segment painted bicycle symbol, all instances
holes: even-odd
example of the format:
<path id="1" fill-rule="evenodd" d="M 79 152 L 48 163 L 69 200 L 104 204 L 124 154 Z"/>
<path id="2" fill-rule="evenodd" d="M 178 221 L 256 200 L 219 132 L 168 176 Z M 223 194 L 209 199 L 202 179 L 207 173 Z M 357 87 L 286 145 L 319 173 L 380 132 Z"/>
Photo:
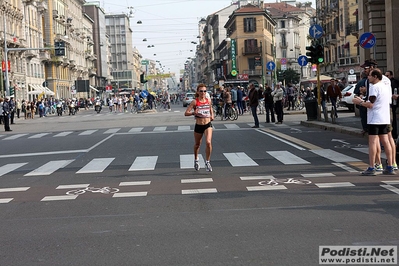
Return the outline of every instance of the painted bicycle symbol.
<path id="1" fill-rule="evenodd" d="M 268 185 L 272 186 L 276 186 L 280 184 L 290 184 L 305 185 L 313 183 L 309 180 L 304 179 L 286 178 L 284 179 L 270 178 L 270 180 L 260 181 L 258 184 L 263 186 Z"/>
<path id="2" fill-rule="evenodd" d="M 79 195 L 83 194 L 87 192 L 98 193 L 106 194 L 110 194 L 119 192 L 119 189 L 115 188 L 105 187 L 100 188 L 92 187 L 87 187 L 85 188 L 72 190 L 65 193 L 68 195 Z"/>

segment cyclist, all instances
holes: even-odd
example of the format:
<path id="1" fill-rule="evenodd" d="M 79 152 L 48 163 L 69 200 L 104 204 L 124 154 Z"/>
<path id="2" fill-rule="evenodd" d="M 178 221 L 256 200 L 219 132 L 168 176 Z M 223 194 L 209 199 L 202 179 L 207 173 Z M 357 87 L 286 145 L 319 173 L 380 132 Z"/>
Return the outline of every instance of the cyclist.
<path id="1" fill-rule="evenodd" d="M 226 87 L 224 94 L 223 92 L 224 109 L 224 119 L 226 120 L 228 119 L 227 114 L 228 116 L 228 112 L 227 111 L 230 106 L 231 108 L 232 100 L 232 95 L 230 91 L 230 87 Z"/>
<path id="2" fill-rule="evenodd" d="M 212 150 L 212 135 L 213 131 L 211 122 L 214 118 L 213 110 L 211 102 L 206 96 L 206 85 L 202 84 L 199 84 L 195 95 L 195 99 L 190 103 L 185 112 L 185 116 L 195 116 L 196 122 L 194 129 L 194 138 L 195 142 L 194 147 L 194 167 L 197 172 L 200 168 L 198 155 L 203 136 L 205 133 L 206 141 L 206 161 L 205 166 L 207 171 L 211 172 L 212 168 L 210 163 L 210 159 Z"/>

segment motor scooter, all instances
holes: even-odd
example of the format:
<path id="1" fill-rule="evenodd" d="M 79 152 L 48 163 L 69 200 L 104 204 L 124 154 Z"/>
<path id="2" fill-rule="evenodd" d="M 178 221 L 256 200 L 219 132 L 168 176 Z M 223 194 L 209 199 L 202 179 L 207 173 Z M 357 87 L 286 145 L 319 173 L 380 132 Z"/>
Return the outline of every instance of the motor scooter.
<path id="1" fill-rule="evenodd" d="M 95 106 L 95 111 L 98 113 L 100 113 L 102 108 L 101 103 L 98 101 L 96 101 Z"/>
<path id="2" fill-rule="evenodd" d="M 75 115 L 76 113 L 75 103 L 71 102 L 73 103 L 70 103 L 69 108 L 69 115 Z"/>
<path id="3" fill-rule="evenodd" d="M 57 103 L 56 108 L 57 112 L 57 116 L 62 116 L 63 111 L 62 108 L 62 104 L 61 103 Z"/>

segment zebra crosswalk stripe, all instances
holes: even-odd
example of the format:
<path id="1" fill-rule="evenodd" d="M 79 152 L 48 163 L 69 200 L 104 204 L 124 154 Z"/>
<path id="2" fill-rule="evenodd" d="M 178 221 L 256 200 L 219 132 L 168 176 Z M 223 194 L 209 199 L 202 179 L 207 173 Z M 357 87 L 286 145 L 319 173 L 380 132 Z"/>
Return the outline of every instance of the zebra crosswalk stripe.
<path id="1" fill-rule="evenodd" d="M 25 176 L 32 176 L 49 175 L 56 171 L 57 170 L 66 166 L 75 160 L 59 160 L 57 161 L 51 161 L 36 169 L 24 175 Z"/>
<path id="2" fill-rule="evenodd" d="M 180 169 L 190 169 L 194 168 L 194 154 L 189 154 L 185 155 L 180 155 Z M 205 166 L 205 162 L 203 157 L 200 153 L 199 155 L 199 163 L 201 168 L 204 168 Z"/>
<path id="3" fill-rule="evenodd" d="M 27 164 L 28 163 L 11 163 L 13 164 L 8 164 L 1 167 L 0 168 L 0 176 L 2 176 L 19 168 Z"/>
<path id="4" fill-rule="evenodd" d="M 74 132 L 70 131 L 66 131 L 68 132 L 62 132 L 55 135 L 52 137 L 63 137 L 68 135 Z"/>
<path id="5" fill-rule="evenodd" d="M 137 127 L 139 128 L 132 128 L 128 131 L 129 133 L 136 132 L 140 132 L 145 128 L 141 127 Z"/>
<path id="6" fill-rule="evenodd" d="M 307 161 L 287 151 L 267 151 L 267 153 L 275 158 L 281 162 L 286 165 L 297 164 L 309 164 L 311 163 Z"/>
<path id="7" fill-rule="evenodd" d="M 150 170 L 154 170 L 158 159 L 158 156 L 140 156 L 138 157 L 137 157 L 129 169 L 129 171 L 137 171 Z"/>
<path id="8" fill-rule="evenodd" d="M 27 138 L 31 139 L 35 139 L 40 138 L 49 134 L 51 133 L 38 133 L 40 134 L 36 134 Z"/>
<path id="9" fill-rule="evenodd" d="M 121 128 L 112 128 L 114 129 L 109 129 L 102 134 L 113 134 L 118 132 Z"/>
<path id="10" fill-rule="evenodd" d="M 77 174 L 84 173 L 100 173 L 104 171 L 115 158 L 98 158 L 92 160 L 82 168 L 78 171 L 76 172 Z"/>
<path id="11" fill-rule="evenodd" d="M 246 166 L 258 166 L 258 164 L 254 161 L 247 155 L 243 152 L 239 152 L 237 153 L 223 153 L 223 154 L 228 160 L 233 167 Z"/>
<path id="12" fill-rule="evenodd" d="M 332 150 L 330 149 L 322 149 L 318 150 L 309 150 L 312 152 L 320 156 L 328 159 L 335 162 L 349 162 L 360 161 L 360 160 L 343 154 Z"/>
<path id="13" fill-rule="evenodd" d="M 16 139 L 24 136 L 28 134 L 15 134 L 17 135 L 12 135 L 3 139 L 4 140 L 15 140 Z"/>
<path id="14" fill-rule="evenodd" d="M 98 130 L 87 130 L 83 132 L 78 135 L 90 135 L 97 131 Z"/>

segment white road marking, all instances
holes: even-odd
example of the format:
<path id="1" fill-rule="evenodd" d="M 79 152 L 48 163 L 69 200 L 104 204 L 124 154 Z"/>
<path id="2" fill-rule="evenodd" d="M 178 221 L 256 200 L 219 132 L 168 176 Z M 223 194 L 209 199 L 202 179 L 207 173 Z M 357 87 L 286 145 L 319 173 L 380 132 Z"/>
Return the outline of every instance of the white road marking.
<path id="1" fill-rule="evenodd" d="M 359 171 L 352 168 L 348 166 L 341 163 L 332 163 L 332 164 L 337 166 L 338 167 L 339 167 L 349 172 L 359 172 Z"/>
<path id="2" fill-rule="evenodd" d="M 28 139 L 36 139 L 41 138 L 46 135 L 51 134 L 49 133 L 38 133 L 40 134 L 36 134 L 32 136 L 28 137 Z"/>
<path id="3" fill-rule="evenodd" d="M 305 178 L 320 177 L 332 177 L 336 176 L 332 173 L 315 173 L 311 174 L 301 174 L 301 176 Z"/>
<path id="4" fill-rule="evenodd" d="M 190 126 L 178 126 L 178 131 L 189 131 L 190 130 Z"/>
<path id="5" fill-rule="evenodd" d="M 70 185 L 60 185 L 55 189 L 74 189 L 85 188 L 89 187 L 90 184 L 72 184 Z"/>
<path id="6" fill-rule="evenodd" d="M 100 173 L 104 171 L 115 158 L 98 158 L 91 160 L 91 161 L 78 171 L 76 172 L 77 174 L 84 173 Z"/>
<path id="7" fill-rule="evenodd" d="M 233 167 L 248 166 L 258 166 L 258 164 L 254 161 L 247 155 L 243 152 L 240 152 L 236 153 L 223 153 L 224 156 L 228 159 L 230 163 Z"/>
<path id="8" fill-rule="evenodd" d="M 360 160 L 343 154 L 332 150 L 330 149 L 322 149 L 318 150 L 309 150 L 312 152 L 320 156 L 328 159 L 335 162 L 351 162 L 360 161 Z"/>
<path id="9" fill-rule="evenodd" d="M 271 175 L 267 175 L 269 176 L 253 176 L 241 177 L 239 178 L 243 181 L 258 180 L 270 179 L 274 179 L 275 178 Z"/>
<path id="10" fill-rule="evenodd" d="M 248 191 L 259 191 L 276 190 L 281 190 L 286 189 L 288 188 L 283 185 L 278 185 L 274 186 L 252 186 L 246 187 Z"/>
<path id="11" fill-rule="evenodd" d="M 381 181 L 384 183 L 390 185 L 398 185 L 399 184 L 399 180 L 395 180 L 393 181 Z"/>
<path id="12" fill-rule="evenodd" d="M 158 159 L 158 156 L 138 156 L 133 163 L 129 169 L 129 171 L 135 171 L 150 170 L 154 170 Z"/>
<path id="13" fill-rule="evenodd" d="M 5 138 L 2 140 L 14 140 L 23 136 L 24 136 L 29 134 L 15 134 L 17 135 L 12 135 Z"/>
<path id="14" fill-rule="evenodd" d="M 281 162 L 286 165 L 301 164 L 309 164 L 311 163 L 307 161 L 287 151 L 267 151 L 267 153 L 275 158 Z"/>
<path id="15" fill-rule="evenodd" d="M 75 160 L 59 160 L 57 161 L 51 161 L 36 169 L 24 175 L 25 176 L 32 176 L 49 175 L 56 171 L 57 170 L 66 166 Z"/>
<path id="16" fill-rule="evenodd" d="M 187 155 L 180 155 L 180 169 L 194 169 L 194 154 L 189 154 Z M 205 162 L 203 157 L 200 153 L 199 156 L 199 164 L 201 168 L 205 168 Z"/>
<path id="17" fill-rule="evenodd" d="M 316 186 L 320 188 L 332 188 L 347 187 L 351 187 L 355 186 L 355 185 L 349 182 L 338 182 L 334 183 L 315 183 Z"/>
<path id="18" fill-rule="evenodd" d="M 236 129 L 240 127 L 236 124 L 224 124 L 224 126 L 228 129 Z"/>
<path id="19" fill-rule="evenodd" d="M 193 194 L 198 194 L 213 193 L 217 193 L 217 189 L 215 188 L 209 188 L 207 189 L 194 189 L 182 190 L 182 194 L 184 195 Z"/>
<path id="20" fill-rule="evenodd" d="M 167 127 L 155 127 L 153 131 L 165 131 Z"/>
<path id="21" fill-rule="evenodd" d="M 52 136 L 55 137 L 63 137 L 68 135 L 74 132 L 70 131 L 65 131 L 67 132 L 63 132 L 56 134 L 58 135 Z"/>
<path id="22" fill-rule="evenodd" d="M 98 130 L 87 130 L 79 134 L 79 135 L 83 136 L 81 135 L 86 135 L 84 136 L 89 135 L 90 135 L 97 131 Z"/>
<path id="23" fill-rule="evenodd" d="M 8 203 L 12 201 L 14 199 L 12 198 L 4 198 L 0 199 L 0 204 L 4 203 Z"/>
<path id="24" fill-rule="evenodd" d="M 1 187 L 0 192 L 17 192 L 26 191 L 31 187 L 15 187 L 13 188 L 2 188 Z"/>
<path id="25" fill-rule="evenodd" d="M 399 194 L 399 189 L 391 185 L 380 185 L 380 186 L 397 194 Z"/>
<path id="26" fill-rule="evenodd" d="M 213 179 L 211 178 L 197 178 L 195 179 L 181 179 L 181 183 L 183 184 L 190 183 L 200 183 L 213 182 Z"/>
<path id="27" fill-rule="evenodd" d="M 73 200 L 77 198 L 79 196 L 77 195 L 64 195 L 60 196 L 47 196 L 40 200 L 43 201 L 52 201 L 69 200 Z"/>
<path id="28" fill-rule="evenodd" d="M 0 168 L 0 176 L 2 176 L 21 167 L 27 164 L 28 163 L 11 163 L 13 164 L 8 164 L 1 167 Z"/>
<path id="29" fill-rule="evenodd" d="M 131 182 L 122 182 L 118 185 L 121 186 L 135 186 L 146 185 L 150 185 L 151 183 L 151 181 L 133 181 Z"/>
<path id="30" fill-rule="evenodd" d="M 113 198 L 130 197 L 136 197 L 143 196 L 147 196 L 148 192 L 123 192 L 121 193 L 117 193 L 113 194 Z"/>
<path id="31" fill-rule="evenodd" d="M 145 128 L 142 127 L 138 127 L 140 128 L 132 128 L 127 132 L 129 133 L 136 132 L 140 132 Z"/>
<path id="32" fill-rule="evenodd" d="M 114 129 L 109 129 L 102 134 L 113 134 L 119 131 L 121 128 L 112 128 Z"/>

